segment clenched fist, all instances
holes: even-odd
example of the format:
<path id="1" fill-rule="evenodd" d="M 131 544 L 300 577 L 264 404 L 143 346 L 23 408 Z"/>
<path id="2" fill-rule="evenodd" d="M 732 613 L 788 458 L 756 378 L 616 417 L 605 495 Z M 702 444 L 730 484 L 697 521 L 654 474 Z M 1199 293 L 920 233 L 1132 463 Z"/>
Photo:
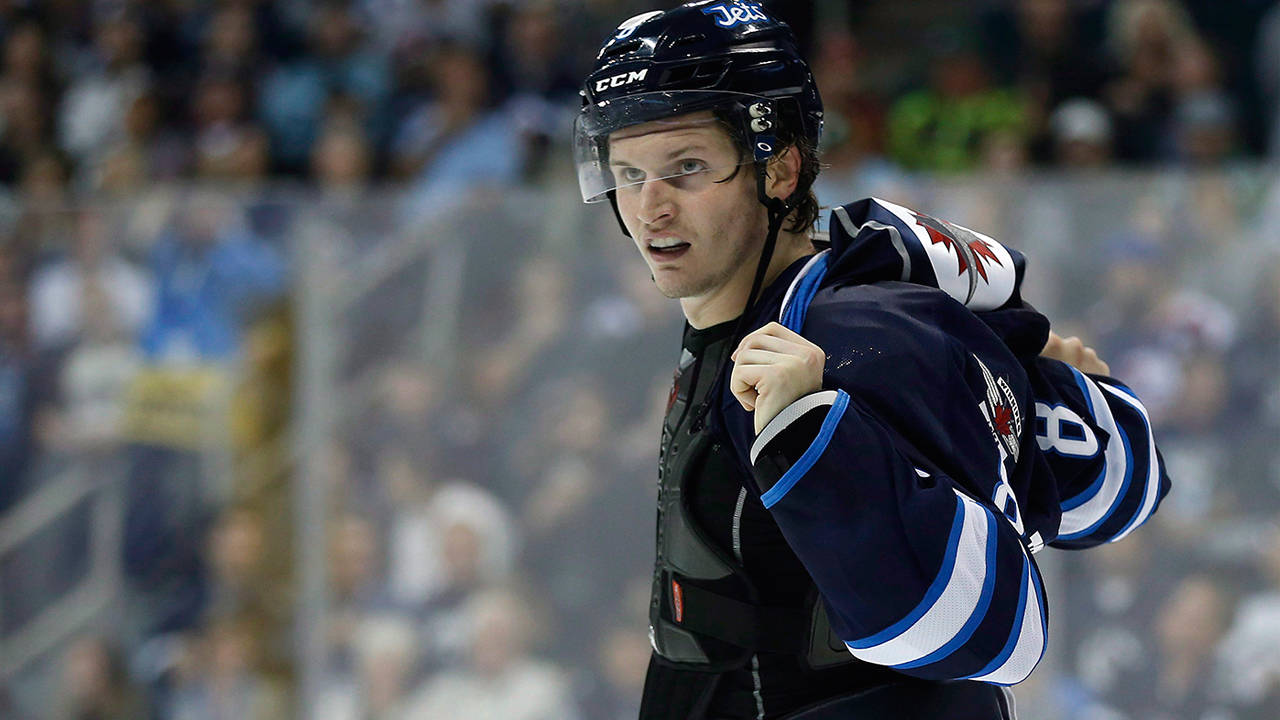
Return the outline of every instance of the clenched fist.
<path id="1" fill-rule="evenodd" d="M 1110 375 L 1109 365 L 1101 360 L 1093 348 L 1085 346 L 1080 338 L 1074 336 L 1064 339 L 1051 331 L 1046 345 L 1040 355 L 1062 361 L 1085 373 Z"/>
<path id="2" fill-rule="evenodd" d="M 730 379 L 730 390 L 746 410 L 754 412 L 754 427 L 756 435 L 783 409 L 799 398 L 820 390 L 827 355 L 821 348 L 776 322 L 772 322 L 744 337 L 730 357 L 735 363 Z"/>

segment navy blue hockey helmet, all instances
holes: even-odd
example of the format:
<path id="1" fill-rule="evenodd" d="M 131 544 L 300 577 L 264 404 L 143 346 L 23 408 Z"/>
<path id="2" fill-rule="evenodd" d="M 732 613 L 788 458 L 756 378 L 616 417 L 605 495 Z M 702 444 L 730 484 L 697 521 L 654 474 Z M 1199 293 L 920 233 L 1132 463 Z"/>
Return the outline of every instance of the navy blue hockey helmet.
<path id="1" fill-rule="evenodd" d="M 822 104 L 812 73 L 800 54 L 791 28 L 768 14 L 759 3 L 742 0 L 700 0 L 670 10 L 645 13 L 624 21 L 603 45 L 582 90 L 583 108 L 575 123 L 574 149 L 581 192 L 586 203 L 612 199 L 619 184 L 608 167 L 608 139 L 611 132 L 642 123 L 660 121 L 699 111 L 714 110 L 720 118 L 728 120 L 753 153 L 742 162 L 756 162 L 759 168 L 779 148 L 779 138 L 802 138 L 816 149 L 822 126 Z"/>

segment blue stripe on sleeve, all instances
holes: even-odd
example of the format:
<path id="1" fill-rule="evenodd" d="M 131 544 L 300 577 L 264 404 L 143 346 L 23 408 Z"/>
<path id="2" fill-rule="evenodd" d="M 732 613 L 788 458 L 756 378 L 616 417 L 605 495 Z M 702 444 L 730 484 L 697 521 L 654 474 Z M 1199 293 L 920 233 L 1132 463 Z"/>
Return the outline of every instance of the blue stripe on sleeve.
<path id="1" fill-rule="evenodd" d="M 1102 463 L 1098 476 L 1093 483 L 1080 493 L 1061 502 L 1060 507 L 1065 512 L 1077 508 L 1090 500 L 1102 489 L 1107 469 L 1106 455 L 1102 452 Z M 1087 386 L 1085 376 L 1071 366 L 1064 364 L 1071 373 L 1083 397 L 1089 412 L 1089 420 L 1097 425 L 1097 418 L 1090 391 Z"/>
<path id="2" fill-rule="evenodd" d="M 956 510 L 944 557 L 938 572 L 923 598 L 911 612 L 902 619 L 885 629 L 868 637 L 852 641 L 845 641 L 848 647 L 860 650 L 876 646 L 896 637 L 913 625 L 930 609 L 946 588 L 953 573 L 955 560 L 964 523 L 965 510 L 961 499 L 957 494 L 956 501 Z"/>
<path id="3" fill-rule="evenodd" d="M 809 306 L 828 270 L 830 254 L 826 252 L 815 264 L 798 283 L 782 318 L 781 324 L 797 333 L 801 331 Z"/>
<path id="4" fill-rule="evenodd" d="M 848 405 L 850 397 L 844 390 L 839 390 L 836 398 L 825 418 L 817 436 L 795 464 L 790 467 L 773 487 L 760 497 L 765 508 L 769 508 L 782 499 L 816 462 L 825 450 Z"/>
<path id="5" fill-rule="evenodd" d="M 1125 467 L 1125 475 L 1118 493 L 1114 501 L 1102 517 L 1089 526 L 1079 531 L 1060 535 L 1058 540 L 1072 540 L 1087 536 L 1106 523 L 1127 498 L 1127 494 L 1133 475 L 1134 462 L 1131 445 L 1127 434 L 1118 421 L 1115 426 L 1122 441 L 1126 460 Z"/>
<path id="6" fill-rule="evenodd" d="M 998 534 L 995 516 L 985 507 L 981 507 L 987 518 L 988 533 L 987 538 L 986 571 L 982 592 L 978 603 L 967 622 L 952 639 L 937 650 L 915 661 L 892 666 L 901 669 L 908 669 L 923 666 L 944 659 L 970 639 L 986 615 L 994 592 L 996 571 Z"/>
<path id="7" fill-rule="evenodd" d="M 1105 454 L 1102 455 L 1102 467 L 1099 472 L 1097 478 L 1085 490 L 1069 499 L 1062 501 L 1060 507 L 1063 512 L 1072 510 L 1084 504 L 1094 497 L 1102 489 L 1106 474 L 1106 465 Z"/>
<path id="8" fill-rule="evenodd" d="M 1138 508 L 1130 519 L 1115 537 L 1117 540 L 1123 537 L 1148 518 L 1154 505 L 1150 500 L 1151 494 L 1159 492 L 1160 476 L 1159 464 L 1154 451 L 1154 436 L 1148 418 L 1144 409 L 1131 392 L 1124 394 L 1118 394 L 1104 382 L 1101 386 L 1130 406 L 1139 417 L 1148 444 L 1147 473 L 1148 477 L 1143 486 L 1143 492 Z M 1131 456 L 1130 465 L 1136 464 L 1136 458 Z M 1153 507 L 1148 507 L 1150 502 Z"/>
<path id="9" fill-rule="evenodd" d="M 1029 574 L 1030 566 L 1030 560 L 1024 556 L 1019 595 L 1013 624 L 1007 642 L 996 657 L 980 670 L 966 677 L 970 678 L 981 677 L 989 674 L 1005 663 L 1011 656 L 1021 635 L 1021 629 L 1026 608 L 1026 604 L 1030 578 Z"/>

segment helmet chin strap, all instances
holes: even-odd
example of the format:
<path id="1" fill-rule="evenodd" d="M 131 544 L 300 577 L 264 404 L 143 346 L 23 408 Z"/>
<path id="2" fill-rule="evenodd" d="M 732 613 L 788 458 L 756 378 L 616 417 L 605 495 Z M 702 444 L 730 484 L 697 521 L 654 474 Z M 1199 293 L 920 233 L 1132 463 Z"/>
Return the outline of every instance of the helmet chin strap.
<path id="1" fill-rule="evenodd" d="M 785 201 L 767 194 L 765 185 L 766 179 L 766 160 L 756 162 L 757 198 L 766 207 L 768 215 L 768 228 L 765 241 L 743 312 L 738 319 L 731 337 L 730 345 L 735 347 L 741 341 L 746 322 L 757 301 L 757 296 L 761 291 L 776 246 L 777 238 L 784 220 L 798 202 L 800 193 L 795 192 Z M 710 408 L 713 394 L 709 392 L 701 404 L 691 426 L 693 433 L 702 429 L 705 417 Z M 713 389 L 723 375 L 725 368 L 732 362 L 727 358 L 719 366 L 711 383 Z"/>

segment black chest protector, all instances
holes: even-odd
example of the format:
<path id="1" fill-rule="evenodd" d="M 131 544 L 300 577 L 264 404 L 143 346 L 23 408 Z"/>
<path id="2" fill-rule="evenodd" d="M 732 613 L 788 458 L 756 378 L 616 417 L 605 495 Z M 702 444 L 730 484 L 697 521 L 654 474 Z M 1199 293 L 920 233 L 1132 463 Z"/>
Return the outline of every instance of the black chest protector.
<path id="1" fill-rule="evenodd" d="M 727 438 L 707 425 L 693 427 L 699 406 L 710 391 L 716 368 L 729 353 L 729 335 L 691 340 L 689 330 L 663 425 L 659 467 L 657 549 L 650 608 L 650 636 L 655 652 L 666 661 L 699 670 L 722 671 L 743 667 L 757 651 L 797 656 L 805 667 L 817 669 L 857 662 L 831 630 L 817 588 L 804 573 L 807 590 L 789 594 L 799 599 L 788 605 L 769 605 L 760 598 L 778 595 L 759 585 L 770 582 L 767 568 L 757 568 L 754 578 L 744 565 L 740 537 L 746 479 Z M 698 518 L 706 518 L 708 505 L 716 508 L 732 538 L 726 547 Z M 694 512 L 690 499 L 696 497 L 701 512 Z M 784 548 L 797 567 L 799 562 Z"/>

